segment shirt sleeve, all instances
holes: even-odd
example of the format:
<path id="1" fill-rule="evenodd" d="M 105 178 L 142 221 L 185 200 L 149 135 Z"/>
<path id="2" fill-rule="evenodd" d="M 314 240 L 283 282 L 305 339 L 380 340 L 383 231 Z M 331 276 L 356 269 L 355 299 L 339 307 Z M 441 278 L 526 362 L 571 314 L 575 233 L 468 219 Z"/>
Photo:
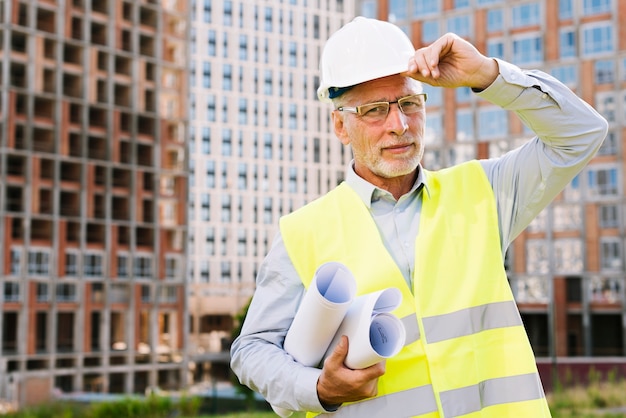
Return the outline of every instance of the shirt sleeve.
<path id="1" fill-rule="evenodd" d="M 317 381 L 321 373 L 320 369 L 301 365 L 282 349 L 284 340 L 305 291 L 304 287 L 288 255 L 280 233 L 274 239 L 270 250 L 261 265 L 257 277 L 256 289 L 252 299 L 240 334 L 233 343 L 231 349 L 231 368 L 242 383 L 260 394 L 272 405 L 291 410 L 298 411 L 325 412 L 317 396 Z"/>
<path id="2" fill-rule="evenodd" d="M 495 194 L 498 211 L 503 254 L 516 236 L 523 231 L 537 214 L 550 203 L 583 168 L 597 152 L 607 133 L 608 125 L 605 119 L 566 86 L 550 75 L 537 70 L 525 71 L 507 62 L 497 60 L 501 73 L 491 86 L 476 94 L 506 110 L 513 111 L 536 136 L 525 144 L 497 158 L 480 161 L 492 185 Z"/>

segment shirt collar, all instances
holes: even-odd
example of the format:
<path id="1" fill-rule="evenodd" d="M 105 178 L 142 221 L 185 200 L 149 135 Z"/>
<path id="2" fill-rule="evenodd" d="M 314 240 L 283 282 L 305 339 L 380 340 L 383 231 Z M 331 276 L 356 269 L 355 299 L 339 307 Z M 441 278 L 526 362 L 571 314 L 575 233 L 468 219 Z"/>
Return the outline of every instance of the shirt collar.
<path id="1" fill-rule="evenodd" d="M 370 208 L 373 200 L 377 194 L 382 193 L 389 193 L 375 186 L 356 174 L 354 170 L 354 160 L 352 160 L 348 167 L 345 182 L 352 188 L 367 207 Z M 414 184 L 410 191 L 406 194 L 414 193 L 417 190 L 421 190 L 423 186 L 428 193 L 428 187 L 421 164 L 418 164 L 418 175 Z M 374 193 L 378 191 L 379 193 Z"/>

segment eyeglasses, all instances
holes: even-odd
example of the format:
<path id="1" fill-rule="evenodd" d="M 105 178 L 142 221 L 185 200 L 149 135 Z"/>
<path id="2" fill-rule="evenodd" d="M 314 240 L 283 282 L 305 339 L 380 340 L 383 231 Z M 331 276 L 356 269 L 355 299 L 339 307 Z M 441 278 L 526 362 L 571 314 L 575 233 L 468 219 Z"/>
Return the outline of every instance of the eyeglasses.
<path id="1" fill-rule="evenodd" d="M 367 121 L 378 122 L 385 120 L 389 112 L 390 105 L 394 103 L 398 104 L 400 110 L 406 115 L 418 113 L 424 109 L 427 98 L 427 94 L 425 93 L 418 94 L 407 96 L 391 102 L 377 102 L 369 103 L 354 107 L 341 106 L 336 109 L 339 111 L 345 111 L 357 114 Z"/>

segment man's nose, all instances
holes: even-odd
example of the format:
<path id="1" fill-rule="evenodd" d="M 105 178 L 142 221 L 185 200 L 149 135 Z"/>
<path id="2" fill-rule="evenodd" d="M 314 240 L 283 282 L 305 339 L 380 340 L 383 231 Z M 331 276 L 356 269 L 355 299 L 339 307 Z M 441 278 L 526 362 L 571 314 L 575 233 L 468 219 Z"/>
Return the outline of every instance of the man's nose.
<path id="1" fill-rule="evenodd" d="M 390 106 L 389 111 L 386 122 L 389 126 L 391 131 L 397 134 L 403 134 L 408 128 L 408 119 L 406 115 L 402 111 L 397 103 L 391 103 Z"/>

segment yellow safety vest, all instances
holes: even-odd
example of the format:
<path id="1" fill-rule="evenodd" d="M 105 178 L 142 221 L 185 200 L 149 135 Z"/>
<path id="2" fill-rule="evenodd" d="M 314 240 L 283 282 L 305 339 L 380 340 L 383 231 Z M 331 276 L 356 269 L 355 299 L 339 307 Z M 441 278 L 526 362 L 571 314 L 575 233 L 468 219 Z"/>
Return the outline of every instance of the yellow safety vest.
<path id="1" fill-rule="evenodd" d="M 344 183 L 322 197 L 281 219 L 280 228 L 288 253 L 304 285 L 308 287 L 318 266 L 329 261 L 343 262 L 357 278 L 357 294 L 363 294 L 393 286 L 402 290 L 403 302 L 394 313 L 404 321 L 408 340 L 400 353 L 386 362 L 386 374 L 379 379 L 378 396 L 363 401 L 347 404 L 328 416 L 382 418 L 414 417 L 429 418 L 465 417 L 469 418 L 550 417 L 534 356 L 508 283 L 502 260 L 494 194 L 483 169 L 476 160 L 436 172 L 425 171 L 428 192 L 424 191 L 419 231 L 416 239 L 414 284 L 411 292 L 394 260 L 386 249 L 370 213 L 353 190 Z"/>

